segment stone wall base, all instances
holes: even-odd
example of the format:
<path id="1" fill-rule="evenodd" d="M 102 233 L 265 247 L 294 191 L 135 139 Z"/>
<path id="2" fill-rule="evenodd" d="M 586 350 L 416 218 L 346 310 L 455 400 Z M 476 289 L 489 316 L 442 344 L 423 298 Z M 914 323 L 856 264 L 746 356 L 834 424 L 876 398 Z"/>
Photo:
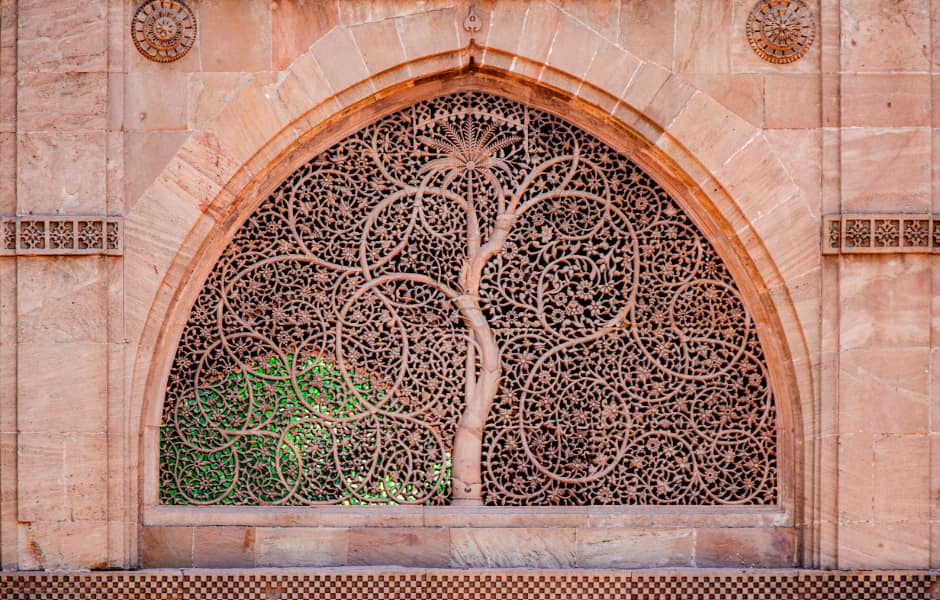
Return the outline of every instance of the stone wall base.
<path id="1" fill-rule="evenodd" d="M 410 600 L 429 599 L 468 600 L 478 598 L 542 600 L 547 599 L 653 598 L 660 600 L 784 599 L 789 600 L 881 599 L 890 600 L 940 600 L 940 571 L 850 571 L 691 569 L 625 571 L 603 570 L 473 569 L 338 568 L 334 569 L 227 569 L 36 573 L 16 572 L 0 574 L 0 597 L 7 600 L 46 599 L 172 600 L 209 599 L 282 600 L 308 598 L 346 600 L 381 598 Z"/>

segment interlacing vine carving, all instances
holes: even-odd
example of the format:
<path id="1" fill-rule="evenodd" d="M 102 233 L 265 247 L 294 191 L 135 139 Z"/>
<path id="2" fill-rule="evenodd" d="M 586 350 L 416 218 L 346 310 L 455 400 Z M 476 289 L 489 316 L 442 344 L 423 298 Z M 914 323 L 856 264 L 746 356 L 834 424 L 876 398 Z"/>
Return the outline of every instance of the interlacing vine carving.
<path id="1" fill-rule="evenodd" d="M 559 117 L 491 94 L 467 92 L 424 101 L 367 126 L 301 166 L 261 204 L 239 230 L 211 272 L 185 326 L 168 380 L 161 431 L 161 501 L 170 504 L 319 504 L 655 505 L 774 504 L 777 500 L 775 404 L 755 327 L 727 270 L 709 243 L 663 188 L 623 155 Z"/>

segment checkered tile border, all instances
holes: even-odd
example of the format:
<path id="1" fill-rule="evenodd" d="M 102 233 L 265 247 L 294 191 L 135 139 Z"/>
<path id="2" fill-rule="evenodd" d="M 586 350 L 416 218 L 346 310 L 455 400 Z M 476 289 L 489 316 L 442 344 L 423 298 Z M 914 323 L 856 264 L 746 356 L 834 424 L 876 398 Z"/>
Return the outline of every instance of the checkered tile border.
<path id="1" fill-rule="evenodd" d="M 623 572 L 441 570 L 351 571 L 225 571 L 212 572 L 168 571 L 77 573 L 12 573 L 0 575 L 0 598 L 7 600 L 304 600 L 353 600 L 380 599 L 397 600 L 471 600 L 482 599 L 569 600 L 632 599 L 681 600 L 937 600 L 940 596 L 940 574 L 928 572 L 846 572 L 790 571 L 781 574 L 756 571 L 699 572 L 691 571 Z"/>

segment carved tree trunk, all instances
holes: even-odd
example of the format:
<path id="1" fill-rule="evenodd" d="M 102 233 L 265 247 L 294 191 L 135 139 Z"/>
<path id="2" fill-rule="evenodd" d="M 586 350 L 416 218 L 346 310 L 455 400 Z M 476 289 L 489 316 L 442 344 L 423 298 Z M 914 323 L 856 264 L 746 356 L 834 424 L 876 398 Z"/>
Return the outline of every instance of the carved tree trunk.
<path id="1" fill-rule="evenodd" d="M 468 346 L 466 405 L 455 434 L 452 456 L 452 504 L 457 505 L 482 505 L 482 441 L 485 424 L 498 391 L 501 372 L 500 350 L 493 332 L 482 311 L 479 295 L 482 274 L 488 260 L 501 251 L 515 220 L 511 214 L 500 214 L 490 239 L 481 246 L 479 227 L 474 209 L 473 188 L 471 184 L 467 206 L 468 257 L 461 273 L 460 281 L 464 294 L 455 300 L 468 328 L 472 343 Z"/>
<path id="2" fill-rule="evenodd" d="M 472 338 L 479 349 L 479 374 L 474 374 L 476 368 L 472 355 L 468 361 L 468 381 L 465 411 L 462 415 L 455 435 L 452 458 L 453 505 L 482 505 L 482 437 L 486 420 L 498 390 L 500 374 L 499 349 L 492 331 L 485 319 L 479 305 L 479 299 L 465 294 L 456 301 L 470 328 Z"/>

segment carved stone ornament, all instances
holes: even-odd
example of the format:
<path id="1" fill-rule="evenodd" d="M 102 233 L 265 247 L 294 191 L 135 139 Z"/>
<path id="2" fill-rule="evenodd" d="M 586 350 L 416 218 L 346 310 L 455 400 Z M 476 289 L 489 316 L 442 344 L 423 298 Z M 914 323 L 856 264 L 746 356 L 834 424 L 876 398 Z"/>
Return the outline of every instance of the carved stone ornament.
<path id="1" fill-rule="evenodd" d="M 379 120 L 309 160 L 277 188 L 243 224 L 214 267 L 193 306 L 169 374 L 161 429 L 160 496 L 165 504 L 315 505 L 320 504 L 652 505 L 774 505 L 777 501 L 777 417 L 767 366 L 753 321 L 719 255 L 667 192 L 628 158 L 558 116 L 491 94 L 467 92 L 424 101 Z"/>
<path id="2" fill-rule="evenodd" d="M 802 0 L 760 0 L 750 12 L 746 26 L 747 38 L 754 51 L 763 59 L 771 63 L 784 64 L 796 61 L 806 54 L 814 41 L 816 25 L 812 12 Z"/>
<path id="3" fill-rule="evenodd" d="M 186 55 L 193 45 L 196 37 L 196 20 L 193 11 L 185 4 L 177 0 L 149 0 L 140 6 L 135 13 L 131 25 L 131 32 L 134 43 L 140 53 L 150 60 L 158 62 L 171 62 L 179 59 Z"/>
<path id="4" fill-rule="evenodd" d="M 826 216 L 823 220 L 823 254 L 884 254 L 907 253 L 933 253 L 940 252 L 940 217 L 928 214 L 847 214 Z"/>
<path id="5" fill-rule="evenodd" d="M 480 31 L 482 27 L 482 21 L 475 11 L 475 8 L 472 3 L 468 8 L 468 12 L 462 23 L 464 30 L 470 33 L 476 33 Z"/>
<path id="6" fill-rule="evenodd" d="M 122 255 L 121 217 L 81 216 L 20 216 L 22 217 L 0 217 L 0 255 L 92 255 L 96 254 L 113 255 Z"/>

